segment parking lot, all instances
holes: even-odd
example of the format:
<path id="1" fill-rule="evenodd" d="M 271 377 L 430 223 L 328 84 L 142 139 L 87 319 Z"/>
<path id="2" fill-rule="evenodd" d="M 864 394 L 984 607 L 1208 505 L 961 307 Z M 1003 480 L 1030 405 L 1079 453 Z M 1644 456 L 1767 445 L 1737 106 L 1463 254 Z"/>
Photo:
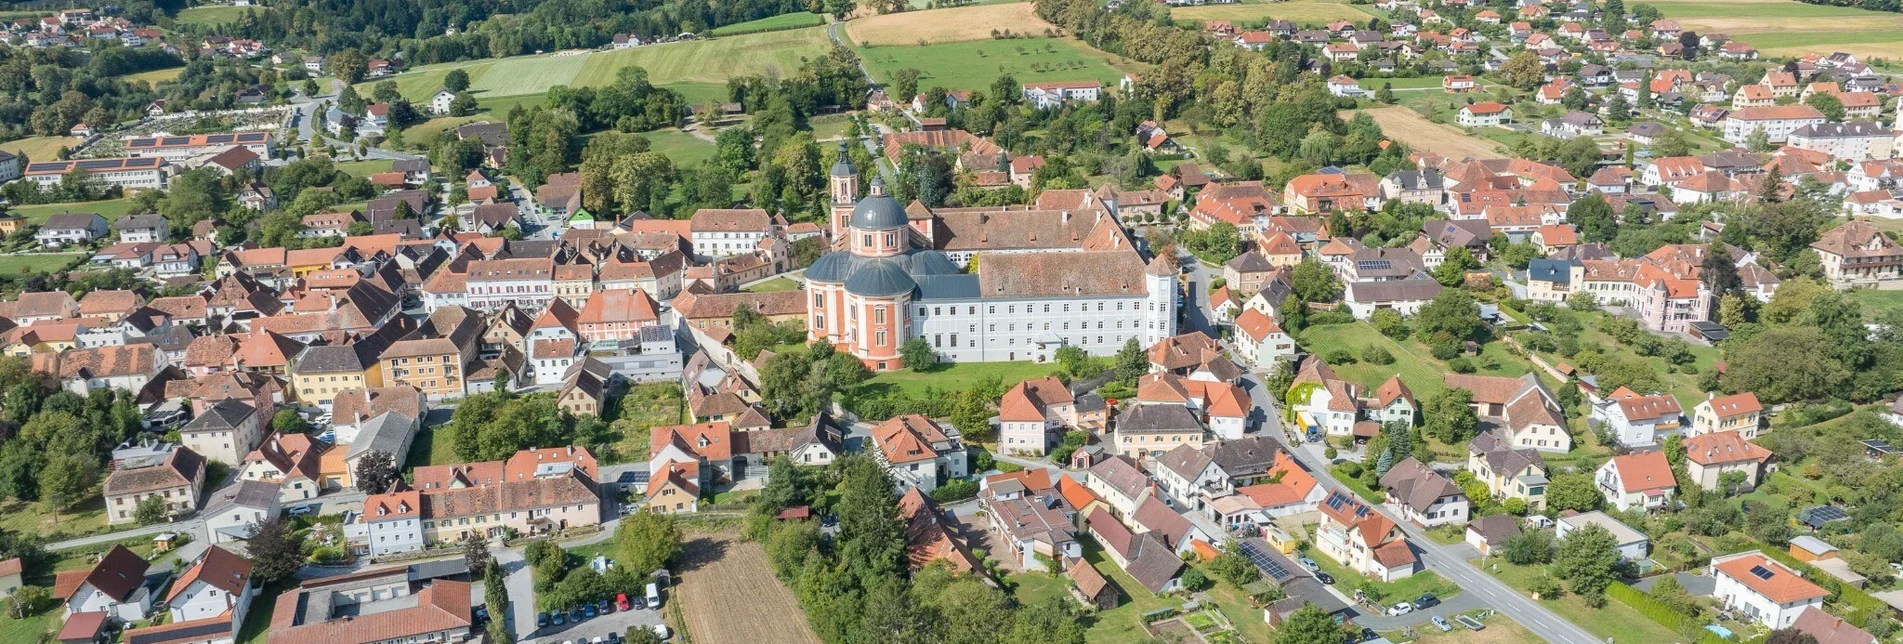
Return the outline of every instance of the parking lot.
<path id="1" fill-rule="evenodd" d="M 649 628 L 663 622 L 662 611 L 650 608 L 611 612 L 578 623 L 569 622 L 559 626 L 551 625 L 537 629 L 521 644 L 562 644 L 566 642 L 587 643 L 599 636 L 603 642 L 608 641 L 608 633 L 624 636 L 631 627 L 638 626 Z"/>

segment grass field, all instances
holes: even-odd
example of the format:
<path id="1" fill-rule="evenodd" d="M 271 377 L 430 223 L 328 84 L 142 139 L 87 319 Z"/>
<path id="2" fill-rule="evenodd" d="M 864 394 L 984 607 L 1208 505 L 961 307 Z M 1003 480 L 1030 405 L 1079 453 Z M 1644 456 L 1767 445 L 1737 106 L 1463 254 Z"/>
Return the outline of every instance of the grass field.
<path id="1" fill-rule="evenodd" d="M 393 161 L 386 159 L 368 159 L 368 160 L 336 162 L 334 165 L 337 170 L 354 176 L 365 177 L 378 173 L 392 171 Z"/>
<path id="2" fill-rule="evenodd" d="M 1903 26 L 1903 15 L 1845 7 L 1814 5 L 1787 0 L 1665 0 L 1653 4 L 1666 17 L 1678 20 L 1685 28 L 1702 32 L 1722 32 L 1757 47 L 1764 56 L 1795 55 L 1814 51 L 1822 53 L 1841 49 L 1865 56 L 1903 57 L 1903 39 L 1896 35 Z"/>
<path id="3" fill-rule="evenodd" d="M 811 12 L 796 12 L 752 21 L 724 26 L 712 30 L 713 36 L 729 36 L 760 32 L 774 31 L 822 25 L 825 21 L 823 17 Z"/>
<path id="4" fill-rule="evenodd" d="M 764 292 L 773 292 L 790 291 L 799 289 L 799 283 L 784 277 L 778 277 L 742 289 L 743 291 L 759 293 Z"/>
<path id="5" fill-rule="evenodd" d="M 921 46 L 861 48 L 859 53 L 877 81 L 887 84 L 897 70 L 907 68 L 920 69 L 919 88 L 942 87 L 952 90 L 984 90 L 1001 75 L 1010 74 L 1020 82 L 1096 80 L 1114 86 L 1123 74 L 1109 62 L 1109 56 L 1069 38 L 1029 38 L 1024 39 L 971 41 Z"/>
<path id="6" fill-rule="evenodd" d="M 452 464 L 463 461 L 455 452 L 452 437 L 441 425 L 427 425 L 421 429 L 413 440 L 405 460 L 406 467 L 412 468 L 425 465 L 437 465 Z"/>
<path id="7" fill-rule="evenodd" d="M 1546 641 L 1533 635 L 1518 623 L 1503 615 L 1496 614 L 1482 621 L 1488 627 L 1484 630 L 1476 632 L 1467 629 L 1463 626 L 1456 625 L 1454 631 L 1443 633 L 1435 629 L 1419 628 L 1420 638 L 1413 640 L 1413 644 L 1538 644 Z"/>
<path id="8" fill-rule="evenodd" d="M 1888 291 L 1869 289 L 1859 289 L 1849 293 L 1851 298 L 1862 303 L 1866 310 L 1866 317 L 1873 318 L 1882 314 L 1903 311 L 1903 291 Z"/>
<path id="9" fill-rule="evenodd" d="M 1152 594 L 1102 553 L 1102 548 L 1092 540 L 1081 540 L 1086 560 L 1120 590 L 1121 599 L 1117 608 L 1096 613 L 1085 640 L 1093 644 L 1105 644 L 1150 641 L 1141 623 L 1141 613 L 1160 608 L 1181 608 L 1183 599 L 1175 597 L 1159 597 Z M 1233 623 L 1247 642 L 1269 642 L 1271 634 L 1259 611 L 1248 604 L 1245 594 L 1226 583 L 1218 582 L 1207 591 L 1211 604 Z M 1040 573 L 1021 573 L 1010 576 L 1009 582 L 1016 586 L 1013 593 L 1020 603 L 1028 604 L 1054 597 L 1068 599 L 1068 578 Z"/>
<path id="10" fill-rule="evenodd" d="M 1683 637 L 1646 617 L 1633 608 L 1617 601 L 1608 601 L 1604 608 L 1591 608 L 1577 595 L 1568 593 L 1557 599 L 1540 600 L 1540 604 L 1597 636 L 1616 642 L 1674 642 L 1685 641 Z M 1524 594 L 1530 595 L 1527 590 L 1541 571 L 1540 567 L 1511 565 L 1499 557 L 1483 562 L 1476 559 L 1471 562 L 1477 567 L 1490 572 Z"/>
<path id="11" fill-rule="evenodd" d="M 144 81 L 154 86 L 164 82 L 173 81 L 185 71 L 185 67 L 174 67 L 165 69 L 155 70 L 122 76 L 123 79 L 133 81 Z"/>
<path id="12" fill-rule="evenodd" d="M 697 165 L 713 156 L 716 150 L 714 143 L 678 129 L 667 129 L 642 133 L 652 144 L 652 150 L 666 154 L 676 167 L 688 167 Z"/>
<path id="13" fill-rule="evenodd" d="M 1224 4 L 1178 7 L 1171 10 L 1171 17 L 1175 19 L 1200 20 L 1229 20 L 1233 22 L 1258 23 L 1273 19 L 1287 20 L 1301 24 L 1324 24 L 1338 20 L 1365 23 L 1373 14 L 1344 3 L 1296 1 L 1289 2 Z"/>
<path id="14" fill-rule="evenodd" d="M 58 611 L 49 609 L 42 613 L 22 619 L 14 619 L 11 611 L 0 612 L 0 641 L 11 642 L 41 642 L 43 636 L 49 641 L 53 633 L 59 630 L 62 623 Z"/>
<path id="15" fill-rule="evenodd" d="M 1396 106 L 1359 110 L 1374 118 L 1386 135 L 1407 144 L 1414 150 L 1439 154 L 1451 159 L 1474 158 L 1478 159 L 1505 158 L 1505 150 L 1500 146 L 1487 140 L 1467 135 L 1457 127 L 1431 122 L 1415 110 Z M 1354 111 L 1345 111 L 1341 113 L 1343 119 L 1352 118 Z"/>
<path id="16" fill-rule="evenodd" d="M 1007 388 L 1026 379 L 1039 378 L 1054 373 L 1058 367 L 1055 363 L 1014 362 L 962 363 L 943 365 L 929 372 L 921 373 L 908 369 L 879 373 L 861 384 L 862 392 L 872 391 L 876 388 L 894 388 L 912 395 L 922 394 L 927 387 L 934 387 L 942 391 L 958 391 L 967 389 L 980 380 L 992 376 L 999 376 Z"/>
<path id="17" fill-rule="evenodd" d="M 202 6 L 185 9 L 179 12 L 176 18 L 177 23 L 206 26 L 214 26 L 235 21 L 252 9 L 248 7 L 226 6 Z"/>
<path id="18" fill-rule="evenodd" d="M 1418 399 L 1424 400 L 1444 390 L 1443 375 L 1451 372 L 1444 362 L 1433 358 L 1426 346 L 1410 338 L 1399 342 L 1381 334 L 1368 324 L 1357 322 L 1348 324 L 1320 325 L 1303 330 L 1299 340 L 1302 348 L 1319 355 L 1336 348 L 1345 348 L 1357 356 L 1365 346 L 1380 346 L 1396 358 L 1392 364 L 1380 365 L 1357 360 L 1351 364 L 1334 364 L 1330 365 L 1341 379 L 1362 384 L 1370 390 L 1377 388 L 1389 378 L 1397 374 Z M 1478 367 L 1483 367 L 1488 361 L 1498 362 L 1498 369 L 1479 369 L 1478 375 L 1517 377 L 1533 370 L 1532 365 L 1524 359 L 1511 354 L 1504 342 L 1490 342 L 1482 345 L 1481 356 L 1468 358 Z"/>
<path id="19" fill-rule="evenodd" d="M 782 77 L 793 75 L 804 59 L 824 55 L 828 42 L 823 29 L 816 27 L 600 52 L 564 53 L 429 65 L 391 77 L 402 94 L 412 100 L 423 100 L 437 91 L 450 69 L 463 69 L 471 78 L 470 90 L 487 111 L 498 109 L 491 101 L 505 97 L 540 96 L 553 86 L 603 86 L 613 83 L 620 68 L 634 66 L 645 67 L 650 82 L 661 87 L 692 84 L 680 90 L 691 100 L 707 98 L 709 86 L 719 86 L 721 95 L 725 94 L 724 83 L 731 77 L 777 71 Z M 374 82 L 360 83 L 358 92 L 370 92 Z"/>
<path id="20" fill-rule="evenodd" d="M 1039 35 L 1055 29 L 1050 24 L 1037 17 L 1030 3 L 1011 3 L 904 12 L 856 19 L 846 23 L 845 30 L 850 42 L 857 46 L 917 45 L 992 39 L 994 32 L 1008 31 L 1019 34 Z"/>
<path id="21" fill-rule="evenodd" d="M 1670 393 L 1688 407 L 1706 396 L 1697 386 L 1698 376 L 1668 371 L 1664 358 L 1641 356 L 1632 349 L 1618 342 L 1598 329 L 1599 320 L 1607 314 L 1599 311 L 1581 315 L 1581 320 L 1585 328 L 1580 337 L 1580 345 L 1600 347 L 1606 355 L 1620 355 L 1644 361 L 1665 385 Z M 1712 369 L 1719 355 L 1717 348 L 1695 345 L 1689 346 L 1694 358 L 1693 364 L 1701 371 Z M 1544 359 L 1556 363 L 1566 359 L 1555 354 L 1541 354 Z"/>
<path id="22" fill-rule="evenodd" d="M 17 206 L 10 209 L 8 213 L 26 218 L 32 224 L 43 224 L 51 215 L 69 212 L 83 213 L 92 212 L 100 214 L 110 222 L 124 215 L 129 214 L 135 205 L 131 198 L 90 202 L 72 202 Z"/>
<path id="23" fill-rule="evenodd" d="M 768 564 L 763 547 L 757 542 L 740 540 L 732 534 L 706 534 L 691 537 L 684 543 L 673 600 L 682 608 L 688 642 L 776 642 L 794 644 L 819 644 L 820 640 L 812 631 L 792 592 L 775 578 Z M 746 589 L 746 610 L 727 610 L 736 589 Z"/>
<path id="24" fill-rule="evenodd" d="M 75 146 L 80 140 L 75 137 L 30 137 L 22 139 L 0 143 L 0 150 L 24 156 L 33 161 L 45 161 L 56 160 L 59 148 Z"/>
<path id="25" fill-rule="evenodd" d="M 1424 593 L 1434 593 L 1443 600 L 1462 591 L 1459 587 L 1433 571 L 1422 571 L 1394 582 L 1381 582 L 1344 567 L 1329 557 L 1305 548 L 1303 553 L 1318 564 L 1321 569 L 1335 578 L 1337 587 L 1343 589 L 1360 588 L 1365 581 L 1379 590 L 1383 599 L 1390 602 L 1415 599 Z M 1308 543 L 1313 543 L 1312 532 Z"/>
<path id="26" fill-rule="evenodd" d="M 84 259 L 85 253 L 49 253 L 38 254 L 0 255 L 0 274 L 32 273 L 37 272 L 55 272 L 65 270 Z"/>

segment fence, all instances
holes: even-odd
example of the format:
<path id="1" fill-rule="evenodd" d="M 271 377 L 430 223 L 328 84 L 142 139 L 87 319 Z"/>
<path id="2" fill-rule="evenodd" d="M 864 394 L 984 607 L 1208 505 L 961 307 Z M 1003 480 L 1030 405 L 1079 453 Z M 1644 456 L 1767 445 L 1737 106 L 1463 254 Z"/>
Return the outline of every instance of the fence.
<path id="1" fill-rule="evenodd" d="M 1721 644 L 1730 641 L 1704 629 L 1697 621 L 1661 603 L 1638 590 L 1619 582 L 1614 582 L 1606 589 L 1609 597 L 1633 608 L 1649 619 L 1675 632 L 1689 636 L 1696 635 L 1698 644 Z"/>

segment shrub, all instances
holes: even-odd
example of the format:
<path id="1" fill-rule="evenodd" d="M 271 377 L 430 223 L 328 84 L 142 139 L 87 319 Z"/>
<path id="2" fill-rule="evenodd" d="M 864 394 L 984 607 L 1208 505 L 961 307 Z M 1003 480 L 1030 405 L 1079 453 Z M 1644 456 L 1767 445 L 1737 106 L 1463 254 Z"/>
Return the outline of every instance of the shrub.
<path id="1" fill-rule="evenodd" d="M 963 479 L 954 479 L 935 489 L 930 495 L 933 501 L 943 504 L 956 502 L 975 497 L 979 490 L 979 485 L 975 481 Z"/>
<path id="2" fill-rule="evenodd" d="M 1388 337 L 1398 339 L 1408 337 L 1410 330 L 1402 317 L 1398 312 L 1388 309 L 1376 310 L 1371 316 L 1370 321 L 1377 331 Z"/>
<path id="3" fill-rule="evenodd" d="M 1464 374 L 1472 374 L 1477 370 L 1472 361 L 1463 357 L 1453 359 L 1448 361 L 1448 366 L 1453 372 Z"/>
<path id="4" fill-rule="evenodd" d="M 1438 343 L 1430 346 L 1430 355 L 1435 358 L 1441 360 L 1452 360 L 1460 354 L 1460 350 L 1458 346 L 1450 343 Z"/>
<path id="5" fill-rule="evenodd" d="M 1342 464 L 1339 467 L 1340 473 L 1350 478 L 1357 478 L 1361 475 L 1364 468 L 1360 463 L 1350 461 Z"/>
<path id="6" fill-rule="evenodd" d="M 1549 574 L 1542 573 L 1530 582 L 1528 590 L 1541 599 L 1554 599 L 1560 597 L 1563 593 L 1560 582 Z"/>
<path id="7" fill-rule="evenodd" d="M 1331 311 L 1326 311 L 1314 314 L 1309 319 L 1310 325 L 1322 325 L 1345 324 L 1351 323 L 1355 321 L 1352 315 L 1348 311 L 1342 310 L 1335 310 Z"/>
<path id="8" fill-rule="evenodd" d="M 1385 365 L 1393 363 L 1395 358 L 1390 352 L 1380 346 L 1370 345 L 1361 350 L 1359 357 L 1362 361 L 1374 364 Z"/>
<path id="9" fill-rule="evenodd" d="M 1201 570 L 1196 568 L 1191 568 L 1182 575 L 1182 584 L 1184 589 L 1192 591 L 1196 591 L 1206 589 L 1210 584 L 1207 578 Z"/>
<path id="10" fill-rule="evenodd" d="M 1324 360 L 1331 365 L 1343 365 L 1355 363 L 1355 359 L 1352 353 L 1346 348 L 1337 347 L 1329 349 L 1323 353 Z"/>

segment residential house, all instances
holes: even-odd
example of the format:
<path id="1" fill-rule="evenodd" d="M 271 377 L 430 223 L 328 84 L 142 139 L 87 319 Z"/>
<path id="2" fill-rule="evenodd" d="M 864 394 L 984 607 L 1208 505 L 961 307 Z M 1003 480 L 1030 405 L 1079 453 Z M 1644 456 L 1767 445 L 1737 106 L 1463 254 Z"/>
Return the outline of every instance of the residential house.
<path id="1" fill-rule="evenodd" d="M 1504 499 L 1520 499 L 1530 511 L 1537 512 L 1545 510 L 1545 489 L 1549 483 L 1548 470 L 1539 449 L 1515 447 L 1500 438 L 1498 434 L 1487 432 L 1480 434 L 1468 443 L 1467 469 L 1479 480 L 1485 483 L 1493 497 Z"/>
<path id="2" fill-rule="evenodd" d="M 1677 482 L 1663 452 L 1653 451 L 1614 457 L 1599 467 L 1595 474 L 1596 485 L 1611 507 L 1624 511 L 1639 508 L 1649 511 L 1664 509 L 1676 493 Z"/>
<path id="3" fill-rule="evenodd" d="M 1713 396 L 1695 406 L 1691 424 L 1687 432 L 1687 438 L 1721 431 L 1736 431 L 1744 440 L 1752 440 L 1758 437 L 1762 424 L 1763 407 L 1753 392 L 1742 392 L 1725 396 Z"/>
<path id="4" fill-rule="evenodd" d="M 993 543 L 1003 544 L 1010 549 L 1009 553 L 995 553 L 1011 557 L 1010 561 L 1022 570 L 1054 571 L 1068 562 L 1083 558 L 1082 544 L 1077 541 L 1072 517 L 1066 513 L 1072 511 L 1059 496 L 1051 492 L 1043 496 L 1015 496 L 981 495 L 980 506 L 990 519 Z"/>
<path id="5" fill-rule="evenodd" d="M 1822 113 L 1807 105 L 1797 104 L 1737 109 L 1728 114 L 1723 123 L 1725 140 L 1736 145 L 1744 145 L 1755 132 L 1762 131 L 1768 142 L 1775 143 L 1786 142 L 1790 135 L 1801 127 L 1824 124 L 1826 120 Z"/>
<path id="6" fill-rule="evenodd" d="M 64 571 L 56 573 L 52 595 L 61 604 L 67 620 L 81 620 L 90 614 L 94 620 L 115 619 L 123 621 L 138 621 L 146 618 L 157 599 L 158 584 L 147 582 L 150 563 L 122 545 L 114 545 L 90 567 Z M 158 583 L 163 583 L 167 577 L 158 577 Z"/>
<path id="7" fill-rule="evenodd" d="M 1053 376 L 1021 382 L 1006 393 L 999 403 L 999 447 L 1008 454 L 1024 454 L 1038 457 L 1046 453 L 1054 440 L 1060 437 L 1062 428 L 1076 426 L 1076 414 L 1073 397 L 1064 384 Z"/>
<path id="8" fill-rule="evenodd" d="M 1841 288 L 1863 285 L 1875 286 L 1903 277 L 1903 247 L 1880 232 L 1875 224 L 1861 221 L 1850 221 L 1823 234 L 1819 240 L 1811 245 L 1820 257 L 1826 279 L 1834 286 Z"/>
<path id="9" fill-rule="evenodd" d="M 1085 520 L 1090 534 L 1103 548 L 1105 553 L 1141 585 L 1154 594 L 1162 594 L 1181 587 L 1180 575 L 1185 566 L 1182 560 L 1162 536 L 1154 532 L 1134 533 L 1099 507 Z"/>
<path id="10" fill-rule="evenodd" d="M 87 244 L 104 237 L 108 230 L 108 222 L 103 216 L 92 213 L 63 213 L 50 216 L 41 226 L 35 236 L 41 247 L 52 248 L 80 244 Z"/>
<path id="11" fill-rule="evenodd" d="M 923 415 L 911 414 L 890 419 L 872 429 L 873 453 L 875 458 L 891 472 L 898 488 L 915 487 L 926 493 L 936 489 L 940 481 L 965 477 L 968 473 L 966 450 L 955 429 L 946 429 Z"/>
<path id="12" fill-rule="evenodd" d="M 258 526 L 279 515 L 282 508 L 278 485 L 260 480 L 241 480 L 209 494 L 200 515 L 204 520 L 212 544 L 220 544 L 246 541 L 255 535 Z"/>
<path id="13" fill-rule="evenodd" d="M 229 398 L 216 403 L 179 429 L 180 440 L 183 446 L 211 461 L 221 463 L 232 468 L 240 466 L 246 454 L 250 453 L 264 437 L 264 428 L 268 420 L 252 405 L 235 398 Z"/>
<path id="14" fill-rule="evenodd" d="M 1591 420 L 1608 429 L 1620 445 L 1634 448 L 1654 446 L 1666 434 L 1677 432 L 1682 425 L 1682 410 L 1675 398 L 1668 394 L 1660 393 L 1642 395 L 1623 386 L 1602 399 L 1593 401 Z"/>
<path id="15" fill-rule="evenodd" d="M 1179 445 L 1199 447 L 1205 443 L 1207 431 L 1203 424 L 1186 406 L 1160 404 L 1156 405 L 1135 405 L 1118 414 L 1115 421 L 1115 439 L 1120 453 L 1142 457 L 1157 457 Z"/>
<path id="16" fill-rule="evenodd" d="M 1399 507 L 1403 518 L 1425 527 L 1434 527 L 1442 525 L 1463 525 L 1469 520 L 1471 503 L 1461 489 L 1446 477 L 1432 470 L 1412 456 L 1393 465 L 1379 481 L 1388 503 Z"/>
<path id="17" fill-rule="evenodd" d="M 1492 101 L 1484 101 L 1475 104 L 1463 106 L 1458 113 L 1457 122 L 1463 127 L 1475 127 L 1498 126 L 1512 122 L 1512 109 L 1505 105 Z"/>
<path id="18" fill-rule="evenodd" d="M 1281 362 L 1292 358 L 1295 353 L 1295 344 L 1292 336 L 1282 329 L 1273 318 L 1257 309 L 1246 309 L 1235 317 L 1236 334 L 1233 339 L 1238 355 L 1247 366 L 1256 371 L 1273 371 Z"/>
<path id="19" fill-rule="evenodd" d="M 1421 569 L 1420 562 L 1409 547 L 1399 526 L 1354 497 L 1352 492 L 1339 489 L 1330 492 L 1320 504 L 1321 522 L 1315 533 L 1315 544 L 1320 552 L 1348 568 L 1375 580 L 1389 582 L 1411 576 Z"/>
<path id="20" fill-rule="evenodd" d="M 1713 595 L 1725 608 L 1741 614 L 1747 619 L 1771 629 L 1790 628 L 1805 611 L 1813 609 L 1821 610 L 1824 599 L 1832 593 L 1806 579 L 1798 572 L 1764 555 L 1760 550 L 1712 557 L 1706 571 L 1716 582 Z"/>
<path id="21" fill-rule="evenodd" d="M 1690 437 L 1683 441 L 1686 473 L 1691 480 L 1708 491 L 1719 491 L 1726 485 L 1725 476 L 1734 473 L 1740 474 L 1743 480 L 1736 484 L 1736 490 L 1746 490 L 1755 488 L 1772 456 L 1770 451 L 1749 442 L 1736 430 L 1723 430 Z"/>

